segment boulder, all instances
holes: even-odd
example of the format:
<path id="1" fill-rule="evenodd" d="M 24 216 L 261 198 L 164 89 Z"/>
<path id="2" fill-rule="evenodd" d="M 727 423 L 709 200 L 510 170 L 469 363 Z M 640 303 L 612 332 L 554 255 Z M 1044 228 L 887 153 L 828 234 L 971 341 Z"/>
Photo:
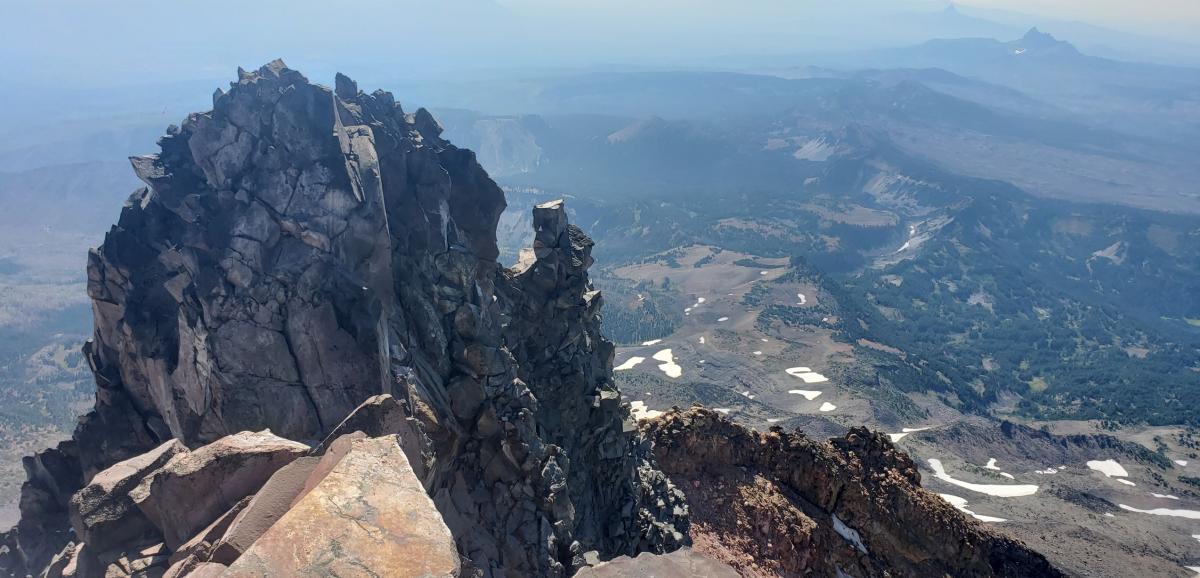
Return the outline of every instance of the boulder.
<path id="1" fill-rule="evenodd" d="M 265 430 L 261 432 L 243 432 L 225 437 L 191 452 L 178 454 L 134 488 L 129 496 L 142 512 L 160 531 L 167 546 L 173 551 L 242 499 L 258 490 L 276 471 L 309 452 L 309 446 L 281 438 Z"/>
<path id="2" fill-rule="evenodd" d="M 667 554 L 659 554 L 643 553 L 633 558 L 625 556 L 582 569 L 575 574 L 576 578 L 691 578 L 695 577 L 716 578 L 738 578 L 739 574 L 731 567 L 703 556 L 689 548 L 683 548 Z"/>
<path id="3" fill-rule="evenodd" d="M 460 563 L 454 540 L 436 508 L 410 467 L 395 435 L 378 438 L 352 440 L 350 449 L 323 479 L 255 542 L 222 576 L 229 577 L 311 577 L 326 576 L 453 577 L 459 575 Z"/>
<path id="4" fill-rule="evenodd" d="M 212 550 L 210 561 L 226 565 L 232 563 L 243 553 L 268 529 L 290 509 L 294 501 L 304 488 L 306 483 L 321 459 L 317 457 L 302 457 L 279 469 L 250 500 L 248 504 L 234 519 L 223 536 Z"/>
<path id="5" fill-rule="evenodd" d="M 149 533 L 157 533 L 155 526 L 146 518 L 128 495 L 146 476 L 157 470 L 178 454 L 186 452 L 186 447 L 176 440 L 171 440 L 146 453 L 118 463 L 96 474 L 88 485 L 75 494 L 70 500 L 70 519 L 78 539 L 88 544 L 93 551 L 106 551 L 120 546 Z"/>
<path id="6" fill-rule="evenodd" d="M 368 437 L 378 437 L 397 434 L 410 464 L 419 477 L 424 477 L 425 465 L 421 450 L 424 444 L 417 422 L 408 416 L 401 404 L 390 394 L 381 394 L 367 399 L 361 404 L 337 426 L 331 432 L 312 452 L 317 455 L 323 454 L 334 441 L 344 435 L 358 431 L 364 433 Z"/>

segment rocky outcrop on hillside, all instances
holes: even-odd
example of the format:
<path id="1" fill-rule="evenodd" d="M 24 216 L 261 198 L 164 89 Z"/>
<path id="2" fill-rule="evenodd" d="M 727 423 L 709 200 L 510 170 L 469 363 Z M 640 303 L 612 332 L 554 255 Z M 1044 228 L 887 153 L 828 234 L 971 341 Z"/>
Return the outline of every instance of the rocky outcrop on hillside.
<path id="1" fill-rule="evenodd" d="M 702 554 L 730 564 L 744 576 L 935 576 L 1024 577 L 1061 575 L 1043 556 L 964 517 L 947 502 L 920 487 L 920 474 L 911 459 L 892 444 L 884 434 L 856 427 L 843 437 L 821 442 L 777 428 L 763 434 L 740 426 L 713 411 L 693 407 L 687 410 L 675 409 L 656 419 L 643 422 L 643 429 L 653 443 L 660 468 L 687 493 L 691 507 L 693 548 Z"/>
<path id="2" fill-rule="evenodd" d="M 458 550 L 480 575 L 562 575 L 583 564 L 585 552 L 605 557 L 673 549 L 687 541 L 687 517 L 682 495 L 657 471 L 611 380 L 612 345 L 598 333 L 600 295 L 588 282 L 590 242 L 556 203 L 536 210 L 537 241 L 532 258 L 516 271 L 505 271 L 497 262 L 496 223 L 505 206 L 503 194 L 469 153 L 440 138 L 441 127 L 424 108 L 407 114 L 386 91 L 367 94 L 341 74 L 334 89 L 319 86 L 277 61 L 240 77 L 213 97 L 213 111 L 191 115 L 160 139 L 161 153 L 132 159 L 135 172 L 148 185 L 132 195 L 102 245 L 88 256 L 89 285 L 96 331 L 85 352 L 98 382 L 95 409 L 82 418 L 72 441 L 29 460 L 20 527 L 5 538 L 4 565 L 37 573 L 75 536 L 67 519 L 71 496 L 105 469 L 175 440 L 196 452 L 237 432 L 268 430 L 279 438 L 317 445 L 364 400 L 386 393 L 399 400 L 405 455 L 455 538 Z M 177 532 L 164 534 L 166 549 L 173 550 L 213 513 L 207 509 Z"/>

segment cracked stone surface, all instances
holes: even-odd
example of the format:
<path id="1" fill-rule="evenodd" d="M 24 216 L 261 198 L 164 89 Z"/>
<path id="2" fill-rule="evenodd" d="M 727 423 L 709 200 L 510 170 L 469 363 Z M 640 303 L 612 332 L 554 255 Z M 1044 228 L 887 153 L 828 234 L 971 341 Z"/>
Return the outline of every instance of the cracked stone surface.
<path id="1" fill-rule="evenodd" d="M 175 439 L 193 450 L 236 432 L 268 429 L 280 437 L 316 446 L 364 401 L 382 394 L 394 395 L 414 429 L 413 465 L 472 571 L 482 575 L 564 576 L 583 564 L 584 551 L 607 557 L 672 550 L 687 543 L 687 508 L 682 495 L 656 467 L 651 451 L 629 419 L 611 377 L 613 346 L 598 332 L 601 297 L 588 280 L 591 240 L 568 221 L 561 202 L 535 209 L 536 241 L 531 258 L 512 271 L 499 266 L 495 232 L 505 197 L 469 152 L 442 140 L 437 122 L 424 108 L 407 114 L 388 92 L 366 93 L 340 74 L 331 90 L 276 61 L 254 71 L 239 71 L 237 82 L 213 95 L 213 110 L 190 115 L 160 138 L 160 153 L 131 159 L 133 169 L 146 186 L 132 194 L 103 244 L 88 255 L 88 288 L 95 319 L 94 338 L 84 347 L 97 383 L 95 408 L 81 419 L 73 439 L 37 458 L 58 469 L 33 471 L 22 502 L 23 526 L 1 538 L 0 565 L 39 572 L 72 538 L 66 514 L 69 497 L 99 471 Z"/>
<path id="2" fill-rule="evenodd" d="M 459 576 L 460 562 L 451 534 L 412 470 L 395 436 L 352 440 L 348 451 L 319 483 L 295 504 L 221 574 L 226 577 L 286 577 L 371 576 L 439 578 Z"/>

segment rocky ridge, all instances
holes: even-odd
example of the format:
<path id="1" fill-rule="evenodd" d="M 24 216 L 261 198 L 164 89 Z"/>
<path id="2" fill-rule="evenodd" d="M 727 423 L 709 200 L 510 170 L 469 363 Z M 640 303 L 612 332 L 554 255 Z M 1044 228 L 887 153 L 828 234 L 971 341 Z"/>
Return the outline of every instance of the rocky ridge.
<path id="1" fill-rule="evenodd" d="M 1061 576 L 1046 559 L 1017 541 L 1000 535 L 965 517 L 944 500 L 920 487 L 921 476 L 915 464 L 882 433 L 854 427 L 845 436 L 821 442 L 775 427 L 763 434 L 735 424 L 720 414 L 700 407 L 686 410 L 675 409 L 658 418 L 643 422 L 643 430 L 652 441 L 660 468 L 687 493 L 692 507 L 692 536 L 697 552 L 732 565 L 744 576 Z"/>
<path id="2" fill-rule="evenodd" d="M 1017 543 L 997 536 L 921 489 L 916 468 L 882 436 L 859 430 L 825 445 L 778 429 L 761 435 L 701 409 L 671 412 L 639 430 L 612 379 L 613 346 L 600 332 L 602 297 L 587 278 L 593 241 L 569 221 L 561 200 L 533 208 L 534 244 L 511 270 L 497 264 L 496 227 L 505 197 L 469 153 L 442 140 L 437 122 L 423 109 L 407 114 L 387 92 L 364 93 L 340 74 L 333 89 L 316 85 L 276 60 L 213 95 L 213 111 L 191 115 L 160 140 L 161 153 L 131 160 L 146 186 L 132 195 L 103 245 L 89 255 L 88 271 L 96 333 L 84 350 L 98 383 L 95 408 L 81 419 L 73 439 L 27 459 L 19 526 L 0 537 L 0 567 L 15 576 L 514 576 L 617 575 L 705 573 L 755 575 L 1056 576 L 1044 559 Z"/>

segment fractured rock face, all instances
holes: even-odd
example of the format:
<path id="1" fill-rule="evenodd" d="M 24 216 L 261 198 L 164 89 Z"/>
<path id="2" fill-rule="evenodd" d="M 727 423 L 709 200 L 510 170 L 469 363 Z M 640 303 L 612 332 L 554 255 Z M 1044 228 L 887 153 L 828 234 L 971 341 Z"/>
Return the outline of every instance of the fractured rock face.
<path id="1" fill-rule="evenodd" d="M 222 575 L 229 577 L 310 577 L 363 575 L 403 577 L 458 577 L 460 563 L 453 537 L 410 467 L 395 436 L 353 440 L 349 450 L 323 479 L 260 537 Z"/>
<path id="2" fill-rule="evenodd" d="M 63 477 L 62 508 L 53 499 L 36 501 L 26 516 L 65 529 L 57 533 L 19 532 L 13 537 L 38 569 L 67 543 L 65 499 L 96 472 L 174 439 L 193 449 L 238 432 L 267 429 L 284 438 L 313 444 L 357 426 L 340 421 L 372 397 L 389 393 L 397 403 L 376 408 L 404 433 L 405 451 L 468 562 L 482 575 L 564 575 L 581 565 L 585 550 L 607 557 L 673 549 L 687 542 L 687 508 L 630 422 L 611 378 L 612 345 L 599 334 L 600 296 L 587 279 L 591 241 L 568 221 L 561 203 L 536 209 L 536 249 L 526 268 L 506 272 L 497 262 L 496 225 L 505 205 L 503 194 L 468 152 L 441 139 L 441 128 L 426 110 L 406 113 L 386 91 L 367 94 L 339 75 L 335 90 L 314 84 L 278 60 L 253 72 L 242 71 L 228 91 L 217 91 L 211 112 L 193 114 L 160 139 L 160 153 L 132 159 L 134 171 L 148 185 L 132 195 L 102 245 L 88 255 L 88 284 L 95 320 L 95 337 L 84 349 L 98 382 L 95 409 L 80 420 L 69 456 L 78 478 Z M 237 500 L 200 501 L 201 513 L 168 512 L 166 500 L 182 499 L 185 477 L 136 498 L 171 548 L 177 548 Z"/>
<path id="3" fill-rule="evenodd" d="M 244 432 L 229 436 L 193 451 L 176 455 L 129 492 L 131 500 L 159 530 L 168 547 L 176 549 L 245 497 L 255 493 L 278 470 L 308 452 L 308 445 L 282 439 L 264 430 L 256 433 Z"/>

